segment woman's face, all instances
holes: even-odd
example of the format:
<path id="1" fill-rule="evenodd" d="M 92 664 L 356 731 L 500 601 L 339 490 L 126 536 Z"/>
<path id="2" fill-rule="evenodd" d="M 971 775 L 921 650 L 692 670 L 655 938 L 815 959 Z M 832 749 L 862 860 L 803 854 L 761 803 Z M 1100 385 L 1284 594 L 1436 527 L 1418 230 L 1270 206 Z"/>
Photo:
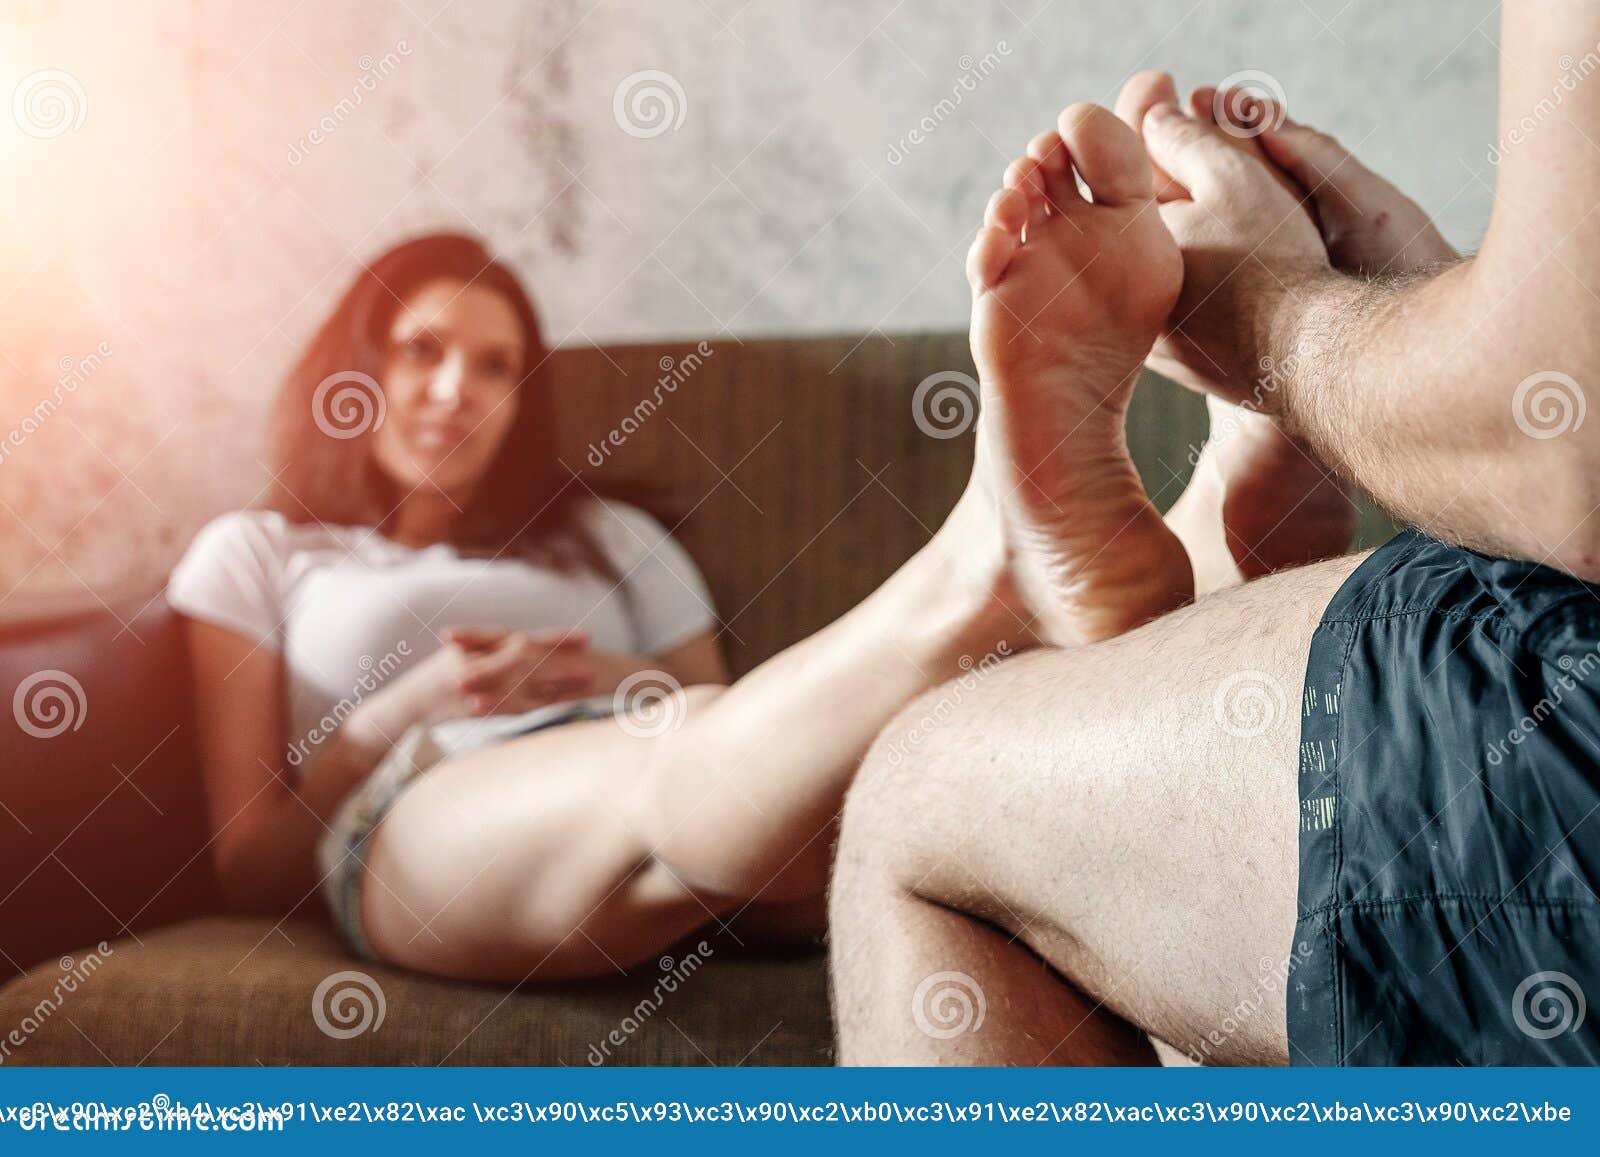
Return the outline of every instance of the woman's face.
<path id="1" fill-rule="evenodd" d="M 427 486 L 459 500 L 469 498 L 494 459 L 515 416 L 525 351 L 520 326 L 511 305 L 495 290 L 454 280 L 425 283 L 405 300 L 390 328 L 388 357 L 382 381 L 387 415 L 374 434 L 374 457 L 385 474 L 406 494 Z"/>

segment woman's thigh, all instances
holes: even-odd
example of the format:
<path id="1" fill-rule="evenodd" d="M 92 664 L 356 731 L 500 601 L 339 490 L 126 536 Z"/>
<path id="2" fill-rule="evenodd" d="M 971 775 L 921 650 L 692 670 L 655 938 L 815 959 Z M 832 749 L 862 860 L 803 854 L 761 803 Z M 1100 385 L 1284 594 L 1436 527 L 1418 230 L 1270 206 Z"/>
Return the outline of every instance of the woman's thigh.
<path id="1" fill-rule="evenodd" d="M 389 962 L 456 978 L 497 981 L 603 975 L 631 966 L 739 905 L 686 888 L 652 853 L 639 818 L 640 789 L 657 753 L 659 739 L 631 733 L 609 719 L 562 726 L 447 760 L 424 773 L 403 792 L 369 843 L 362 901 L 363 931 L 379 955 Z"/>

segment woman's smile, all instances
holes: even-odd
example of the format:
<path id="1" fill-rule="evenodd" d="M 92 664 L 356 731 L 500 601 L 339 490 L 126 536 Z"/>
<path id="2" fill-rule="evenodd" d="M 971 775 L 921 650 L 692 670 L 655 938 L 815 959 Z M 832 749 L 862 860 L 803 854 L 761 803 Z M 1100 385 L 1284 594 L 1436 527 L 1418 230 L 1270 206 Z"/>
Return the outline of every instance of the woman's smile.
<path id="1" fill-rule="evenodd" d="M 440 418 L 416 418 L 407 424 L 407 441 L 414 450 L 422 453 L 436 455 L 448 453 L 464 442 L 472 434 L 474 427 L 460 419 Z"/>

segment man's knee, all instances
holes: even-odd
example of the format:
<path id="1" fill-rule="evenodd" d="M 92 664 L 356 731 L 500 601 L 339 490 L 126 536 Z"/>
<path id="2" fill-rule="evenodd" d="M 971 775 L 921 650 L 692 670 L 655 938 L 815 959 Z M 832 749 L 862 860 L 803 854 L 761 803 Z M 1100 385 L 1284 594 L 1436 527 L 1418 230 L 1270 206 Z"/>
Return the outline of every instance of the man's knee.
<path id="1" fill-rule="evenodd" d="M 917 749 L 910 741 L 916 717 L 916 703 L 885 726 L 864 757 L 844 802 L 829 894 L 831 934 L 837 944 L 849 943 L 858 929 L 874 926 L 883 907 L 901 900 L 913 891 L 917 865 L 924 855 L 919 816 L 924 804 L 919 798 Z"/>
<path id="2" fill-rule="evenodd" d="M 918 699 L 891 720 L 871 745 L 845 798 L 837 858 L 836 873 L 845 874 L 870 869 L 880 874 L 888 870 L 908 871 L 916 854 L 920 831 L 920 817 L 926 803 L 918 798 L 928 785 L 918 772 L 939 754 L 925 740 L 925 704 L 937 695 L 937 690 Z"/>
<path id="3" fill-rule="evenodd" d="M 1072 710 L 1073 681 L 1063 666 L 1081 661 L 1080 652 L 1036 651 L 925 693 L 900 712 L 873 743 L 846 801 L 837 862 L 837 875 L 863 874 L 940 904 L 995 919 L 982 900 L 1017 872 L 1016 810 L 1040 806 L 1040 782 L 1047 780 L 1052 824 L 1067 844 L 1077 824 L 1094 824 L 1105 793 L 1096 789 L 1098 771 L 1084 755 L 1092 747 L 1071 733 L 1075 726 L 1093 727 L 1093 714 Z M 1042 686 L 1051 689 L 1048 724 L 1018 697 L 1036 696 Z"/>
<path id="4" fill-rule="evenodd" d="M 875 739 L 846 797 L 839 849 L 840 869 L 871 863 L 880 874 L 885 873 L 912 884 L 926 874 L 927 866 L 971 834 L 971 820 L 1003 785 L 1009 765 L 986 757 L 995 747 L 991 713 L 973 687 L 956 681 L 925 693 L 900 711 Z"/>

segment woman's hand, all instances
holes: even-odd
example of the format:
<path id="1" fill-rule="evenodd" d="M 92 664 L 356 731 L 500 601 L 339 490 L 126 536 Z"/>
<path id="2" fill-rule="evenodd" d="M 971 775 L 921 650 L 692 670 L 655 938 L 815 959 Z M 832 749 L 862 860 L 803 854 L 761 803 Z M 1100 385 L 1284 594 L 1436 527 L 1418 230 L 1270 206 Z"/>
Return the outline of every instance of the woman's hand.
<path id="1" fill-rule="evenodd" d="M 445 645 L 383 687 L 353 711 L 342 730 L 361 745 L 387 749 L 414 725 L 428 726 L 466 717 L 517 713 L 591 694 L 594 683 L 593 661 L 586 634 L 564 631 L 536 632 L 494 628 L 451 628 L 444 633 Z"/>
<path id="2" fill-rule="evenodd" d="M 585 632 L 456 627 L 444 632 L 445 645 L 366 699 L 349 718 L 340 732 L 360 747 L 381 752 L 394 744 L 412 725 L 428 726 L 463 717 L 518 713 L 560 702 L 611 694 L 631 676 L 642 671 L 659 671 L 682 683 L 727 683 L 727 673 L 710 632 L 689 640 L 656 658 L 593 649 Z"/>
<path id="3" fill-rule="evenodd" d="M 470 715 L 515 714 L 559 702 L 582 698 L 596 692 L 597 659 L 584 632 L 453 628 L 445 633 L 451 648 L 461 649 L 464 657 L 456 677 L 455 692 Z"/>
<path id="4" fill-rule="evenodd" d="M 492 696 L 489 712 L 499 714 L 529 710 L 546 704 L 580 698 L 610 695 L 637 673 L 654 672 L 678 683 L 727 683 L 727 673 L 711 636 L 695 637 L 661 656 L 650 657 L 593 648 L 584 632 L 523 632 L 500 630 L 455 629 L 446 633 L 451 642 L 470 652 L 462 689 Z M 526 682 L 514 690 L 517 673 L 526 671 Z M 510 696 L 496 707 L 500 694 Z"/>

